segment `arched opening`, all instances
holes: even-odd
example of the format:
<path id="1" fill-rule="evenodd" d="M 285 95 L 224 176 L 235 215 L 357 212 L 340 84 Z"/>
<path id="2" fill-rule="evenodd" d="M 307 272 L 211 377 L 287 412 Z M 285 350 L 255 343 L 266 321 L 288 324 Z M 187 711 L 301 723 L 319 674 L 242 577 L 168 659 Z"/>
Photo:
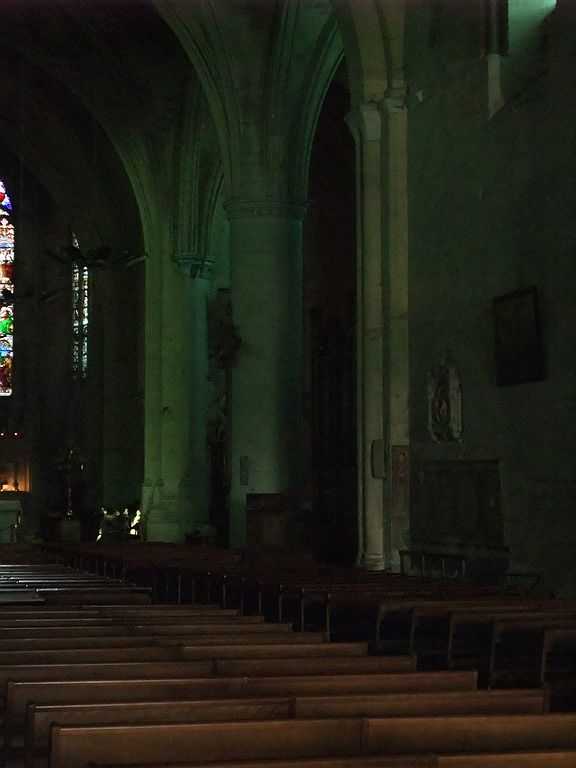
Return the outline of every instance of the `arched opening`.
<path id="1" fill-rule="evenodd" d="M 336 73 L 326 95 L 320 114 L 311 154 L 309 188 L 311 206 L 304 236 L 304 329 L 306 393 L 306 433 L 310 460 L 309 491 L 313 524 L 318 555 L 325 561 L 351 564 L 357 555 L 356 391 L 355 382 L 356 371 L 355 318 L 356 311 L 355 150 L 352 136 L 345 121 L 350 108 L 350 96 L 346 66 L 343 62 Z"/>

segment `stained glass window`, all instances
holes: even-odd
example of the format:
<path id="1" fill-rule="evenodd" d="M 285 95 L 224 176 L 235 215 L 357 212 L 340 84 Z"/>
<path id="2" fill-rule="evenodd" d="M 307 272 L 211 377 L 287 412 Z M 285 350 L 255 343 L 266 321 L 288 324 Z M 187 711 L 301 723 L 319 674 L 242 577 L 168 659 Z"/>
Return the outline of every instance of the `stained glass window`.
<path id="1" fill-rule="evenodd" d="M 14 329 L 13 276 L 14 252 L 14 225 L 11 219 L 12 211 L 12 205 L 4 184 L 0 180 L 0 396 L 8 396 L 12 394 L 13 338 Z"/>
<path id="2" fill-rule="evenodd" d="M 74 262 L 72 266 L 73 329 L 72 359 L 73 375 L 76 380 L 86 380 L 88 367 L 88 339 L 89 317 L 89 271 L 87 266 Z M 79 245 L 75 234 L 72 241 L 74 246 L 78 249 Z"/>

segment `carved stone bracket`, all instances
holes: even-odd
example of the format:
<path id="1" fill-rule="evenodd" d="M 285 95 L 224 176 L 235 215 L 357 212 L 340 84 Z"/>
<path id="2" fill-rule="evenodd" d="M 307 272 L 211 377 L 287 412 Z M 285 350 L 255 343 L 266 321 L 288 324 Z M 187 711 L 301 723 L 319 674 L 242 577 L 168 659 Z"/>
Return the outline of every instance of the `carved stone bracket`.
<path id="1" fill-rule="evenodd" d="M 184 276 L 194 279 L 210 280 L 214 262 L 212 258 L 206 255 L 183 252 L 177 252 L 173 259 Z"/>
<path id="2" fill-rule="evenodd" d="M 248 199 L 244 200 L 240 199 L 230 199 L 225 203 L 224 208 L 228 219 L 269 217 L 295 219 L 303 219 L 307 212 L 308 208 L 308 203 L 301 201 L 295 201 L 279 199 Z"/>

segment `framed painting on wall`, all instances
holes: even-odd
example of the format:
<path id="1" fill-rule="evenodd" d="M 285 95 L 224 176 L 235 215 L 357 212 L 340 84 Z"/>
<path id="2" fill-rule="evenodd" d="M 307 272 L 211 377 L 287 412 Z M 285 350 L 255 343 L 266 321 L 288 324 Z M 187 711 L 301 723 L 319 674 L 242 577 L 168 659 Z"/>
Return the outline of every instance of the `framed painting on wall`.
<path id="1" fill-rule="evenodd" d="M 542 380 L 545 374 L 540 318 L 538 288 L 531 287 L 494 298 L 492 302 L 494 327 L 496 382 L 499 386 L 510 385 Z"/>

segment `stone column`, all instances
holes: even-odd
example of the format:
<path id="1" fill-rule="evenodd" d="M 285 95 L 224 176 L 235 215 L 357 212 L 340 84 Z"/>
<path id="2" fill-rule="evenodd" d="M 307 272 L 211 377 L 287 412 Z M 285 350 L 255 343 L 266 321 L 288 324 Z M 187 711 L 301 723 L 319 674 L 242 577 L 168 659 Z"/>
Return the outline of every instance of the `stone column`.
<path id="1" fill-rule="evenodd" d="M 164 481 L 162 475 L 162 435 L 161 431 L 163 407 L 162 377 L 163 367 L 163 316 L 164 310 L 163 291 L 164 261 L 163 254 L 167 251 L 168 234 L 160 227 L 150 226 L 146 247 L 149 257 L 146 261 L 145 294 L 145 361 L 144 378 L 145 382 L 144 421 L 144 477 L 142 489 L 141 509 L 148 537 L 152 540 L 163 538 L 163 532 L 161 528 L 165 503 L 161 496 L 164 489 Z"/>
<path id="2" fill-rule="evenodd" d="M 209 460 L 207 446 L 207 427 L 209 394 L 208 381 L 208 353 L 207 300 L 209 292 L 213 261 L 206 255 L 179 253 L 175 259 L 186 279 L 186 305 L 189 312 L 188 321 L 191 365 L 188 396 L 189 411 L 186 425 L 188 432 L 188 462 L 180 486 L 179 500 L 181 533 L 183 538 L 193 527 L 208 521 L 209 505 Z"/>
<path id="3" fill-rule="evenodd" d="M 379 108 L 374 102 L 361 105 L 348 116 L 348 122 L 356 142 L 357 192 L 357 398 L 358 474 L 359 565 L 372 570 L 383 569 L 386 563 L 383 520 L 384 509 L 383 480 L 385 469 L 383 419 L 383 371 L 382 342 L 383 332 L 381 184 L 381 122 Z"/>
<path id="4" fill-rule="evenodd" d="M 382 105 L 383 131 L 384 198 L 383 203 L 385 241 L 384 246 L 386 335 L 384 344 L 385 390 L 386 398 L 384 413 L 388 433 L 387 441 L 390 446 L 385 497 L 385 540 L 388 544 L 387 553 L 387 566 L 395 570 L 400 569 L 399 550 L 409 546 L 409 475 L 410 459 L 409 404 L 410 371 L 409 366 L 409 298 L 407 161 L 407 113 L 403 91 L 383 99 Z"/>
<path id="5" fill-rule="evenodd" d="M 245 507 L 247 493 L 276 493 L 297 494 L 302 484 L 303 363 L 302 340 L 302 220 L 307 207 L 301 203 L 282 200 L 245 200 L 231 199 L 224 205 L 230 224 L 231 290 L 233 316 L 241 341 L 237 362 L 232 370 L 230 540 L 231 546 L 243 546 L 246 540 Z"/>
<path id="6" fill-rule="evenodd" d="M 160 324 L 156 331 L 162 340 L 157 363 L 161 366 L 161 380 L 160 421 L 158 434 L 149 438 L 160 443 L 158 482 L 149 490 L 148 510 L 146 515 L 147 539 L 162 541 L 183 541 L 185 536 L 196 524 L 206 521 L 208 513 L 208 459 L 206 449 L 206 427 L 208 400 L 207 370 L 208 356 L 206 313 L 206 295 L 209 288 L 211 261 L 195 254 L 179 253 L 165 267 L 162 287 L 153 303 L 148 305 L 150 312 L 156 306 L 161 310 L 156 316 Z"/>
<path id="7" fill-rule="evenodd" d="M 148 435 L 150 443 L 155 446 L 157 456 L 155 485 L 149 491 L 148 507 L 144 507 L 147 538 L 152 541 L 181 542 L 180 510 L 179 506 L 180 484 L 185 473 L 186 462 L 188 409 L 187 397 L 191 363 L 190 345 L 186 337 L 186 325 L 187 317 L 185 281 L 170 256 L 170 251 L 164 250 L 162 254 L 159 281 L 147 293 L 146 307 L 148 331 L 150 338 L 150 350 L 154 349 L 156 356 L 152 359 L 147 351 L 147 381 L 154 381 L 157 388 L 154 394 L 154 401 L 158 412 L 153 414 L 156 430 Z"/>

